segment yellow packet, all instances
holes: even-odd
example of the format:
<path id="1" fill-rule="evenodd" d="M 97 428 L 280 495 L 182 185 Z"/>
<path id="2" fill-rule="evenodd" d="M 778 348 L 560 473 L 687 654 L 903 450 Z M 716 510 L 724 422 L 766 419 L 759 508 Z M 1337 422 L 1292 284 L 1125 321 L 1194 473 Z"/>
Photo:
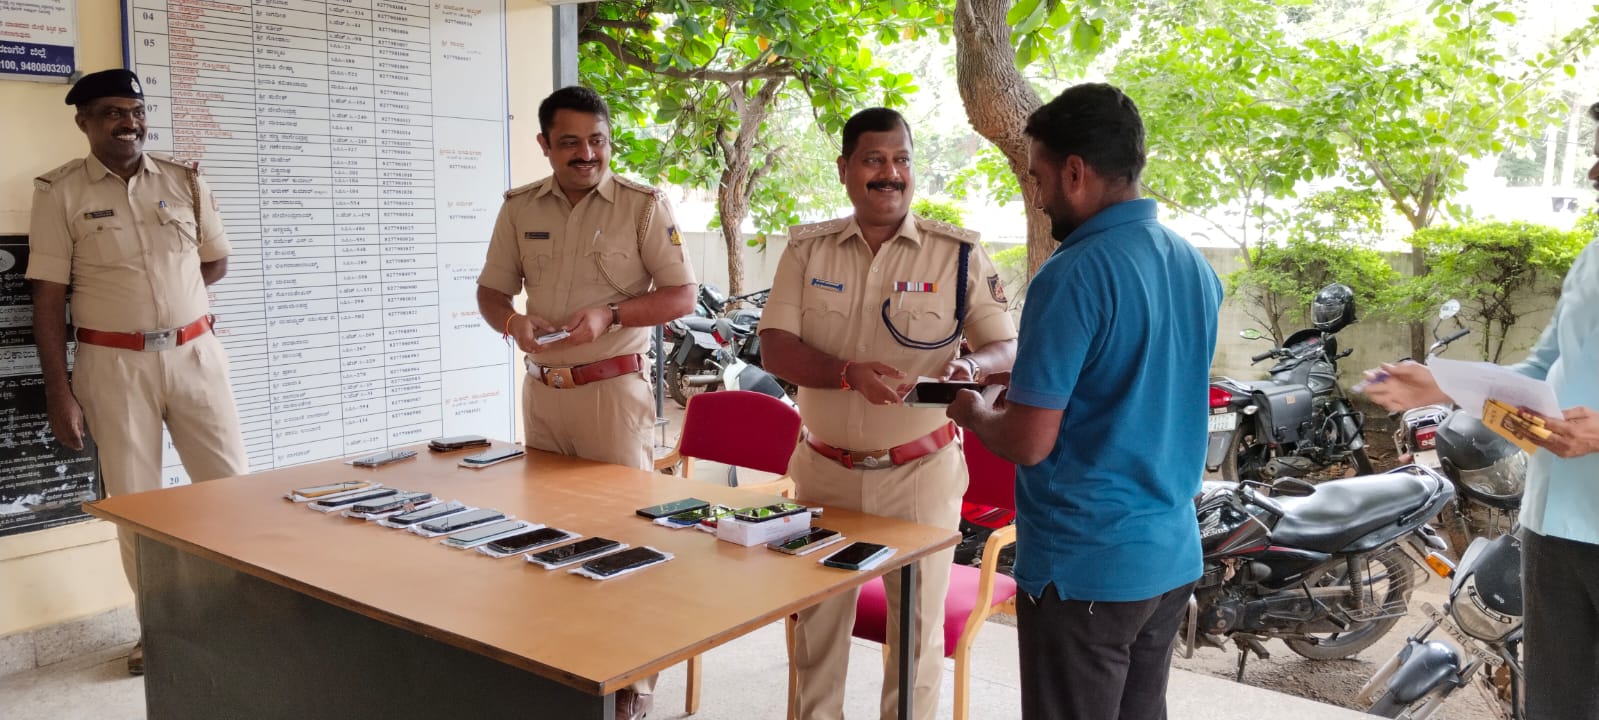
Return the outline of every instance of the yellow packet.
<path id="1" fill-rule="evenodd" d="M 1518 413 L 1517 409 L 1505 403 L 1489 398 L 1483 408 L 1483 424 L 1530 454 L 1535 452 L 1538 448 L 1529 438 L 1547 439 L 1551 432 L 1544 426 L 1541 418 L 1524 418 Z"/>

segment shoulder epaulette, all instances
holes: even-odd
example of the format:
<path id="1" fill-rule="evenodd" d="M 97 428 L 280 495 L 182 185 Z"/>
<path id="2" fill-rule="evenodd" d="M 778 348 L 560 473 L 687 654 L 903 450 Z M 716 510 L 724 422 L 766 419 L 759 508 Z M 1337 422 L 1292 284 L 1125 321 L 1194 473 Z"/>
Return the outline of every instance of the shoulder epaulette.
<path id="1" fill-rule="evenodd" d="M 923 232 L 948 237 L 967 244 L 974 244 L 980 241 L 980 232 L 941 221 L 917 217 L 916 222 L 918 229 Z"/>
<path id="2" fill-rule="evenodd" d="M 504 192 L 503 199 L 509 199 L 515 196 L 529 192 L 536 189 L 550 178 L 543 179 L 512 188 Z"/>
<path id="3" fill-rule="evenodd" d="M 656 197 L 661 196 L 661 191 L 654 187 L 625 177 L 618 174 L 613 174 L 613 177 L 617 184 L 622 187 Z"/>
<path id="4" fill-rule="evenodd" d="M 815 238 L 833 235 L 843 231 L 849 224 L 851 218 L 845 217 L 807 224 L 791 226 L 789 236 L 789 242 L 803 241 Z"/>
<path id="5" fill-rule="evenodd" d="M 150 158 L 163 163 L 180 167 L 188 171 L 199 172 L 200 166 L 198 161 L 193 161 L 164 154 L 151 152 L 147 153 Z"/>
<path id="6" fill-rule="evenodd" d="M 65 163 L 58 167 L 35 178 L 34 183 L 36 189 L 42 191 L 50 191 L 55 183 L 77 168 L 82 167 L 84 161 L 80 159 L 75 159 Z"/>

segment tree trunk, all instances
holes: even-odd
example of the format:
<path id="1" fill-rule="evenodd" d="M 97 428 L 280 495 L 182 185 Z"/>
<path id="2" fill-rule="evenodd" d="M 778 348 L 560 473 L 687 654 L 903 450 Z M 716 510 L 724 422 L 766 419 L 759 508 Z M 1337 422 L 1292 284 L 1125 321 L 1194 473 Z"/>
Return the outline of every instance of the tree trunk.
<path id="1" fill-rule="evenodd" d="M 1425 360 L 1428 340 L 1426 323 L 1418 322 L 1409 323 L 1411 357 L 1419 362 Z M 1411 256 L 1411 271 L 1412 277 L 1419 278 L 1424 277 L 1428 271 L 1424 249 L 1413 246 Z M 1423 229 L 1418 226 L 1415 230 Z"/>
<path id="2" fill-rule="evenodd" d="M 745 293 L 742 253 L 744 243 L 741 227 L 748 213 L 756 182 L 771 168 L 777 157 L 771 154 L 759 169 L 753 163 L 757 138 L 777 96 L 787 79 L 765 80 L 751 96 L 752 82 L 728 83 L 729 97 L 739 118 L 736 134 L 730 141 L 724 131 L 718 134 L 718 142 L 725 162 L 718 189 L 718 215 L 727 256 L 729 295 L 734 296 Z"/>
<path id="3" fill-rule="evenodd" d="M 727 254 L 728 296 L 744 294 L 742 251 L 743 241 L 741 226 L 748 212 L 748 202 L 738 188 L 746 185 L 749 172 L 749 160 L 745 157 L 740 165 L 734 165 L 729 158 L 728 166 L 722 174 L 717 204 L 720 228 Z"/>
<path id="4" fill-rule="evenodd" d="M 1009 26 L 1005 18 L 1011 4 L 1010 0 L 956 0 L 955 31 L 958 86 L 969 122 L 974 129 L 1002 151 L 1019 181 L 1027 214 L 1028 277 L 1032 276 L 1055 249 L 1048 216 L 1037 208 L 1037 189 L 1029 175 L 1029 141 L 1024 131 L 1027 117 L 1043 103 L 1015 64 Z"/>

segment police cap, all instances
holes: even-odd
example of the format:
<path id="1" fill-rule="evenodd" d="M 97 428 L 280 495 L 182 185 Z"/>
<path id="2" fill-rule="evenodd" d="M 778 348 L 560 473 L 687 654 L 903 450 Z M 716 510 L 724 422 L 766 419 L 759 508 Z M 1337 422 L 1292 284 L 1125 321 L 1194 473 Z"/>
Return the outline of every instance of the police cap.
<path id="1" fill-rule="evenodd" d="M 119 97 L 143 100 L 142 88 L 136 74 L 126 69 L 109 69 L 85 75 L 76 82 L 65 97 L 66 105 L 81 105 L 103 97 Z"/>

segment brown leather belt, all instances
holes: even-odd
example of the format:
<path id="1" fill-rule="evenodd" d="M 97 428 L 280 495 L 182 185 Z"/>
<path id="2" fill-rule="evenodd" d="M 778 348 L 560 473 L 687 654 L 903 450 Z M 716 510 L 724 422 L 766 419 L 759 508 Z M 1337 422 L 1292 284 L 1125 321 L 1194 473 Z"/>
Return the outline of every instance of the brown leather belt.
<path id="1" fill-rule="evenodd" d="M 160 351 L 170 349 L 189 343 L 210 331 L 214 323 L 214 316 L 209 314 L 181 327 L 163 330 L 140 332 L 119 332 L 101 331 L 80 327 L 76 329 L 75 336 L 77 341 L 90 344 L 135 351 Z"/>
<path id="2" fill-rule="evenodd" d="M 951 423 L 913 441 L 885 450 L 857 451 L 834 447 L 816 439 L 813 435 L 807 434 L 806 441 L 817 453 L 851 469 L 859 466 L 866 469 L 877 469 L 903 465 L 936 452 L 951 443 L 957 435 L 955 425 Z"/>
<path id="3" fill-rule="evenodd" d="M 638 372 L 643 365 L 639 354 L 630 354 L 610 358 L 590 363 L 568 367 L 551 367 L 535 364 L 529 356 L 526 365 L 529 373 L 533 378 L 550 387 L 557 388 L 570 388 Z"/>

